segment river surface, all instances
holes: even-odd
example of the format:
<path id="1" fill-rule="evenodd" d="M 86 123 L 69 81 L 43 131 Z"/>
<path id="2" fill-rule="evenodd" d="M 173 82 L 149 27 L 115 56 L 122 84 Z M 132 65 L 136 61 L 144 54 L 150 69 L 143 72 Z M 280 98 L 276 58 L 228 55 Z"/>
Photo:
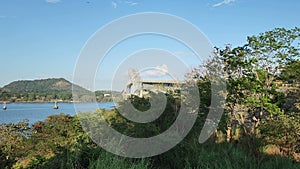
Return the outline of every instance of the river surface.
<path id="1" fill-rule="evenodd" d="M 63 113 L 71 115 L 75 115 L 77 112 L 94 111 L 92 107 L 93 103 L 77 103 L 75 104 L 80 104 L 80 109 L 79 110 L 75 110 L 74 105 L 73 103 L 58 103 L 59 109 L 53 109 L 54 103 L 9 103 L 11 104 L 7 104 L 7 109 L 3 111 L 1 103 L 0 116 L 0 124 L 5 123 L 16 123 L 23 120 L 28 119 L 30 124 L 32 124 L 38 121 L 42 121 L 46 119 L 48 116 Z M 112 109 L 116 104 L 113 102 L 100 102 L 98 103 L 97 103 L 99 108 L 106 109 Z"/>

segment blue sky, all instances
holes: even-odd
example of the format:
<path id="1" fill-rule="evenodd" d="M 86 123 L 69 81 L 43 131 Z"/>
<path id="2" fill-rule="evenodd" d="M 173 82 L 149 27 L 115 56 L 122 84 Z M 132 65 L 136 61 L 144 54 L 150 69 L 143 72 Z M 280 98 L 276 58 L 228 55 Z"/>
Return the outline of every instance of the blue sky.
<path id="1" fill-rule="evenodd" d="M 0 83 L 0 87 L 15 80 L 60 77 L 66 78 L 71 81 L 77 58 L 86 41 L 100 28 L 112 21 L 124 16 L 141 12 L 159 12 L 171 14 L 182 18 L 190 22 L 199 28 L 211 42 L 215 46 L 223 46 L 229 43 L 235 46 L 245 44 L 247 36 L 257 34 L 278 27 L 292 28 L 296 26 L 300 28 L 300 1 L 285 0 L 287 1 L 263 0 L 145 0 L 133 0 L 129 1 L 119 0 L 0 0 L 0 57 L 1 61 L 0 72 L 1 76 Z M 139 45 L 142 49 L 147 47 L 154 48 L 160 47 L 175 53 L 181 53 L 181 55 L 188 55 L 183 60 L 193 67 L 195 63 L 193 59 L 183 47 L 177 47 L 176 43 L 161 38 L 155 42 L 159 42 L 160 45 L 150 43 L 157 37 L 147 37 L 138 37 L 129 41 L 125 45 L 118 47 L 107 56 L 104 65 L 99 67 L 99 72 L 96 78 L 96 89 L 106 89 L 110 87 L 110 83 L 108 79 L 115 70 L 111 63 L 117 64 L 122 58 L 119 56 L 122 52 L 127 53 L 129 47 Z M 164 63 L 153 66 L 159 68 L 164 68 Z M 136 49 L 132 48 L 131 53 Z"/>

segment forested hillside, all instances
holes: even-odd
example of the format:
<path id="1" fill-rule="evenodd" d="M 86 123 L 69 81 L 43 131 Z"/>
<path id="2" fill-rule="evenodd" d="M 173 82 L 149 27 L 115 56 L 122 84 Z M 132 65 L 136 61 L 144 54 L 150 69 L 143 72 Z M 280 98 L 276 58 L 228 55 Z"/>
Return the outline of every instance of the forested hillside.
<path id="1" fill-rule="evenodd" d="M 29 80 L 25 80 L 15 81 L 7 85 L 0 89 L 0 101 L 16 102 L 25 101 L 34 101 L 38 102 L 58 100 L 61 101 L 72 101 L 72 85 L 74 86 L 73 90 L 76 90 L 80 97 L 85 98 L 81 101 L 90 101 L 93 99 L 87 96 L 91 94 L 91 91 L 90 91 L 81 87 L 77 85 L 74 85 L 70 82 L 63 78 L 49 78 L 51 79 Z M 114 96 L 120 96 L 120 92 L 102 91 L 98 91 L 94 94 L 96 94 L 97 101 L 111 101 L 111 94 L 113 93 Z M 104 98 L 104 94 L 108 94 L 110 95 Z"/>

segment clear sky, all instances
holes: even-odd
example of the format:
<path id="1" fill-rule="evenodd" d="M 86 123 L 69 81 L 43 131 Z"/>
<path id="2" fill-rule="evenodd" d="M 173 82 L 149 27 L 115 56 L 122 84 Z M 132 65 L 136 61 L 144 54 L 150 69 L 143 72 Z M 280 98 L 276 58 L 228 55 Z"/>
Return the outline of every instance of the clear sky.
<path id="1" fill-rule="evenodd" d="M 185 19 L 198 27 L 204 33 L 214 46 L 218 46 L 222 47 L 229 43 L 235 46 L 245 44 L 247 36 L 270 30 L 276 27 L 283 27 L 287 28 L 300 27 L 300 1 L 293 0 L 188 0 L 71 0 L 0 0 L 0 57 L 1 61 L 0 70 L 0 87 L 16 80 L 62 77 L 71 81 L 76 61 L 82 48 L 88 39 L 100 28 L 112 21 L 124 16 L 141 12 L 159 12 L 171 14 Z M 140 45 L 144 47 L 155 48 L 159 46 L 145 43 L 158 37 L 151 37 L 138 37 L 127 42 L 131 45 L 125 45 L 118 47 L 108 55 L 106 63 L 113 63 L 117 65 L 119 54 L 128 52 L 128 46 Z M 106 89 L 111 86 L 104 79 L 109 77 L 116 67 L 106 65 L 100 66 L 101 71 L 97 77 L 97 89 Z M 178 48 L 174 42 L 161 38 L 155 42 L 160 42 L 162 48 L 163 44 L 169 44 L 166 50 L 183 55 L 187 55 L 183 48 Z M 187 56 L 184 60 L 190 65 L 195 64 L 193 60 Z M 163 70 L 167 66 L 159 63 L 156 67 Z M 146 42 L 141 45 L 140 42 Z"/>

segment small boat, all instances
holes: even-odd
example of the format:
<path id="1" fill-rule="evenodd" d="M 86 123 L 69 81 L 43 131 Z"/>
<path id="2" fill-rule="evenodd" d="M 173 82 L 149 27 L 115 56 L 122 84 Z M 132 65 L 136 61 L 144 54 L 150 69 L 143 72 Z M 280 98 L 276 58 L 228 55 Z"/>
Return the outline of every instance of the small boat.
<path id="1" fill-rule="evenodd" d="M 6 102 L 4 102 L 3 105 L 3 110 L 6 110 L 7 109 Z"/>
<path id="2" fill-rule="evenodd" d="M 58 109 L 59 108 L 56 101 L 53 108 L 54 109 Z"/>

